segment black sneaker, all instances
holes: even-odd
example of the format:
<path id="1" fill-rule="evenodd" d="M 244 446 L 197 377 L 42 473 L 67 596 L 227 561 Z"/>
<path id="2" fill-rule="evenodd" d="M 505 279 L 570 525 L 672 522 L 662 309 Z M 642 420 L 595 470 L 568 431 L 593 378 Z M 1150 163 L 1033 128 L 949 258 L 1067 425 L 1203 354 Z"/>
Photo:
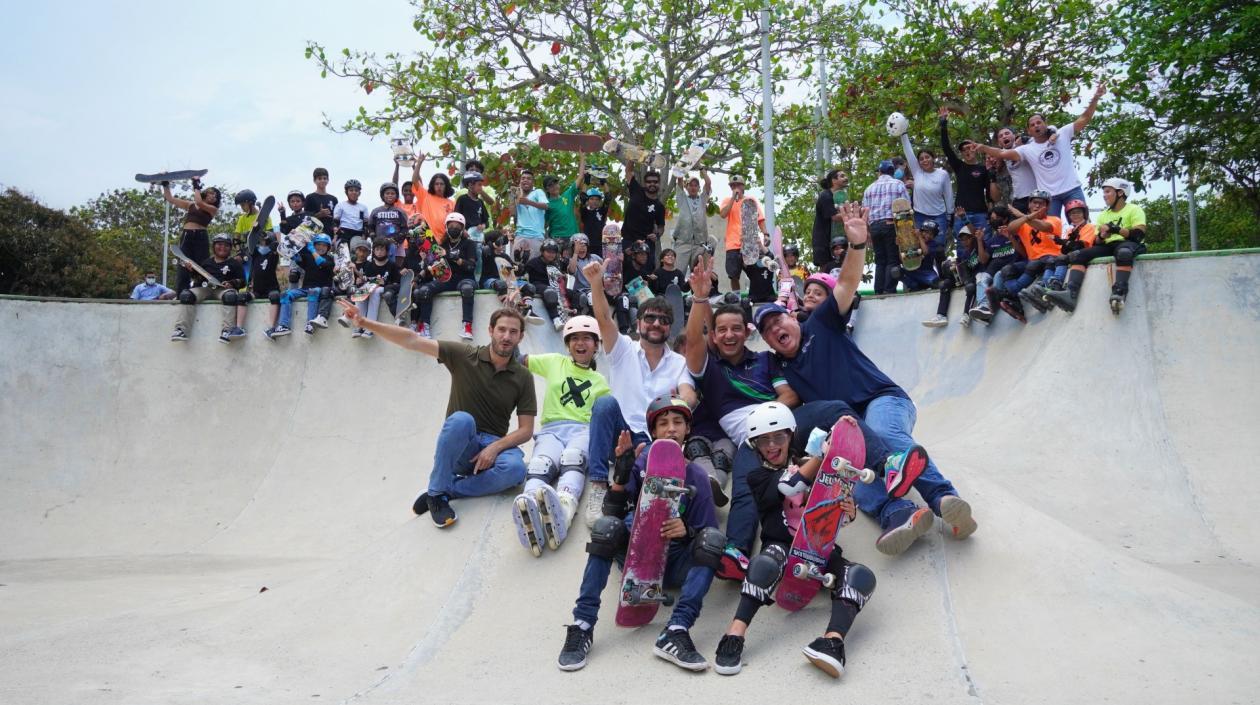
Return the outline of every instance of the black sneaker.
<path id="1" fill-rule="evenodd" d="M 449 498 L 445 495 L 426 495 L 429 512 L 434 523 L 439 528 L 445 528 L 455 523 L 457 519 L 456 514 L 449 504 Z"/>
<path id="2" fill-rule="evenodd" d="M 834 678 L 840 677 L 844 671 L 845 655 L 843 639 L 832 637 L 818 637 L 802 650 L 805 655 L 814 665 Z"/>
<path id="3" fill-rule="evenodd" d="M 722 637 L 717 648 L 714 669 L 716 673 L 723 675 L 736 675 L 742 670 L 742 653 L 745 641 L 744 637 L 727 634 Z"/>
<path id="4" fill-rule="evenodd" d="M 584 630 L 579 625 L 574 624 L 567 626 L 567 633 L 564 645 L 558 659 L 557 666 L 564 671 L 574 671 L 583 668 L 586 664 L 587 658 L 593 642 L 593 630 Z"/>
<path id="5" fill-rule="evenodd" d="M 429 511 L 428 496 L 429 498 L 428 492 L 422 492 L 416 499 L 413 504 L 413 512 L 418 516 L 423 515 Z"/>
<path id="6" fill-rule="evenodd" d="M 717 478 L 710 476 L 709 479 L 710 480 L 712 496 L 716 507 L 722 507 L 727 505 L 729 500 Z"/>
<path id="7" fill-rule="evenodd" d="M 672 630 L 667 626 L 658 637 L 654 646 L 654 654 L 661 658 L 671 662 L 686 670 L 695 671 L 702 671 L 708 669 L 708 663 L 701 654 L 697 652 L 688 632 L 684 630 Z"/>

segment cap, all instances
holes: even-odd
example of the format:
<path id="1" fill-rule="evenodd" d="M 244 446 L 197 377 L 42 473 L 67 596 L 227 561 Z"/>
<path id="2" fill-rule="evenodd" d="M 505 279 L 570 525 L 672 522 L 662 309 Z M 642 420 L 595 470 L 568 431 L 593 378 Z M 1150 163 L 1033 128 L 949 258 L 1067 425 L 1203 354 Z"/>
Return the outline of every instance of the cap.
<path id="1" fill-rule="evenodd" d="M 737 184 L 741 185 L 745 185 L 745 181 L 743 177 L 738 175 L 732 175 L 728 180 L 728 184 L 733 186 Z"/>
<path id="2" fill-rule="evenodd" d="M 878 173 L 891 175 L 895 169 L 893 162 L 889 159 L 884 159 L 878 164 Z"/>
<path id="3" fill-rule="evenodd" d="M 754 313 L 754 323 L 759 333 L 762 332 L 772 317 L 779 314 L 788 314 L 789 312 L 786 308 L 777 303 L 772 303 L 763 306 Z"/>
<path id="4" fill-rule="evenodd" d="M 479 172 L 475 171 L 467 171 L 463 175 L 461 183 L 468 184 L 477 181 L 483 181 L 484 179 L 483 175 Z"/>
<path id="5" fill-rule="evenodd" d="M 603 198 L 604 195 L 600 189 L 596 188 L 589 188 L 585 193 L 586 198 L 596 197 Z"/>

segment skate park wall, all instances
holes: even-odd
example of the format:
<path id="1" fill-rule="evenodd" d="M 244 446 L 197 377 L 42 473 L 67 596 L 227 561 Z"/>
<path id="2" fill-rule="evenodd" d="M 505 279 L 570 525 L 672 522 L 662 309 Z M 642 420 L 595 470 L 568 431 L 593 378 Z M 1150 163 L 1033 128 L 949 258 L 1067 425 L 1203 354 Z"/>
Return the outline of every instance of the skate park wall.
<path id="1" fill-rule="evenodd" d="M 1260 615 L 1260 534 L 1251 515 L 1260 493 L 1250 479 L 1260 405 L 1260 253 L 1141 259 L 1122 315 L 1110 314 L 1106 266 L 1091 266 L 1076 314 L 1030 312 L 1027 326 L 999 313 L 992 326 L 959 327 L 962 293 L 956 291 L 948 328 L 933 330 L 919 324 L 935 312 L 935 293 L 866 299 L 855 332 L 858 343 L 918 404 L 917 438 L 973 506 L 981 529 L 965 543 L 932 532 L 899 558 L 875 552 L 876 524 L 862 516 L 840 534 L 846 557 L 872 566 L 880 584 L 847 638 L 848 669 L 837 683 L 810 666 L 799 650 L 824 629 L 830 605 L 823 594 L 798 614 L 765 607 L 751 626 L 741 675 L 688 674 L 650 655 L 668 608 L 650 626 L 630 631 L 613 626 L 617 576 L 610 581 L 587 668 L 563 674 L 555 666 L 581 576 L 588 530 L 579 525 L 561 550 L 533 559 L 516 541 L 507 495 L 453 502 L 460 521 L 442 532 L 409 508 L 425 482 L 445 410 L 450 377 L 435 361 L 376 340 L 352 340 L 341 326 L 271 342 L 262 336 L 267 306 L 250 306 L 247 339 L 218 344 L 218 304 L 203 304 L 188 344 L 167 342 L 176 311 L 170 304 L 0 298 L 0 448 L 0 703 L 288 703 L 293 702 L 620 703 L 768 701 L 792 690 L 858 702 L 1120 703 L 1255 702 Z M 692 636 L 709 660 L 738 603 L 738 584 L 715 582 Z M 459 298 L 441 296 L 434 312 L 438 337 L 455 339 Z M 523 352 L 561 352 L 560 336 L 548 326 L 530 326 Z M 478 294 L 475 330 L 483 343 L 494 297 Z"/>

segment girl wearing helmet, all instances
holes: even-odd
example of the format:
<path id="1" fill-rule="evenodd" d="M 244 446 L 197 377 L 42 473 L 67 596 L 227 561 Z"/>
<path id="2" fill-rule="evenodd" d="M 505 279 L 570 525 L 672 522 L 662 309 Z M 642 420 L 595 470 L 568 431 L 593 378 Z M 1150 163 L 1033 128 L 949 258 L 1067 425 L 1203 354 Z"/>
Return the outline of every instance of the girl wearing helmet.
<path id="1" fill-rule="evenodd" d="M 821 302 L 830 300 L 836 284 L 835 269 L 831 273 L 820 272 L 810 275 L 805 281 L 801 307 L 794 313 L 799 321 L 805 322 Z M 861 299 L 860 294 L 855 293 L 846 328 L 847 332 L 852 335 L 857 319 L 857 314 Z"/>
<path id="2" fill-rule="evenodd" d="M 306 297 L 308 321 L 304 330 L 307 335 L 314 335 L 315 328 L 328 328 L 327 316 L 331 314 L 334 259 L 330 253 L 332 242 L 328 235 L 321 232 L 313 237 L 307 246 L 298 251 L 297 258 L 302 274 L 301 287 L 291 287 L 281 297 L 279 319 L 275 327 L 264 332 L 269 339 L 290 335 L 293 303 L 297 298 Z"/>
<path id="3" fill-rule="evenodd" d="M 1046 270 L 1042 282 L 1032 284 L 1021 292 L 1020 296 L 1044 312 L 1048 310 L 1051 303 L 1045 296 L 1049 291 L 1064 291 L 1064 283 L 1068 270 L 1068 256 L 1073 252 L 1090 247 L 1096 242 L 1097 230 L 1093 224 L 1089 222 L 1089 211 L 1084 201 L 1075 198 L 1065 203 L 1065 213 L 1068 220 L 1067 233 L 1062 237 L 1056 237 L 1055 241 L 1060 247 L 1060 254 Z"/>
<path id="4" fill-rule="evenodd" d="M 210 257 L 210 246 L 207 229 L 220 207 L 221 194 L 217 188 L 212 187 L 202 190 L 199 179 L 192 179 L 192 200 L 173 197 L 169 183 L 163 183 L 163 198 L 174 207 L 187 210 L 179 245 L 181 249 L 192 261 L 200 263 Z M 191 287 L 193 278 L 189 269 L 182 268 L 178 270 L 176 292 L 183 292 Z"/>
<path id="5" fill-rule="evenodd" d="M 1128 284 L 1136 257 L 1147 249 L 1144 244 L 1146 221 L 1144 209 L 1127 201 L 1133 185 L 1124 179 L 1113 177 L 1103 182 L 1103 197 L 1107 208 L 1099 215 L 1098 234 L 1094 245 L 1072 251 L 1068 256 L 1069 270 L 1067 274 L 1066 291 L 1051 291 L 1046 293 L 1046 300 L 1068 312 L 1074 311 L 1088 263 L 1099 257 L 1115 256 L 1115 278 L 1109 301 L 1112 312 L 1117 315 L 1122 311 L 1128 291 Z"/>
<path id="6" fill-rule="evenodd" d="M 609 393 L 607 381 L 596 369 L 594 359 L 600 343 L 599 326 L 595 319 L 588 316 L 574 316 L 564 326 L 563 339 L 569 354 L 549 353 L 528 355 L 522 360 L 529 370 L 546 380 L 540 428 L 534 436 L 533 457 L 528 464 L 524 491 L 515 498 L 511 510 L 522 546 L 538 557 L 545 546 L 557 551 L 566 537 L 584 488 L 591 413 L 595 400 Z"/>

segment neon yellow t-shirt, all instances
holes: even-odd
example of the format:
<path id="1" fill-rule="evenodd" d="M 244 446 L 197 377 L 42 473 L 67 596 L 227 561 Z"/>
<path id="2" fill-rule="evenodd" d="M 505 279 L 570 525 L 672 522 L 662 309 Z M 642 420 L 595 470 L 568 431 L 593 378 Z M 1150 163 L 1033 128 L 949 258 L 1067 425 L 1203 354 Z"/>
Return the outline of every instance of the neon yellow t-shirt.
<path id="1" fill-rule="evenodd" d="M 241 214 L 236 221 L 234 232 L 239 235 L 246 235 L 252 230 L 259 214 L 256 210 L 253 214 Z M 270 217 L 263 231 L 272 231 L 272 225 Z"/>
<path id="2" fill-rule="evenodd" d="M 607 380 L 598 371 L 577 366 L 568 355 L 554 353 L 530 354 L 527 359 L 528 367 L 531 372 L 545 378 L 545 393 L 541 421 L 543 425 L 558 421 L 570 421 L 589 424 L 595 400 L 610 392 Z"/>
<path id="3" fill-rule="evenodd" d="M 1110 209 L 1106 209 L 1099 215 L 1097 223 L 1100 233 L 1104 224 L 1116 224 L 1121 228 L 1132 230 L 1138 226 L 1145 228 L 1146 220 L 1144 210 L 1137 204 L 1127 203 L 1121 210 L 1117 211 Z M 1118 233 L 1113 231 L 1105 237 L 1104 243 L 1110 243 L 1116 242 L 1126 239 Z"/>

